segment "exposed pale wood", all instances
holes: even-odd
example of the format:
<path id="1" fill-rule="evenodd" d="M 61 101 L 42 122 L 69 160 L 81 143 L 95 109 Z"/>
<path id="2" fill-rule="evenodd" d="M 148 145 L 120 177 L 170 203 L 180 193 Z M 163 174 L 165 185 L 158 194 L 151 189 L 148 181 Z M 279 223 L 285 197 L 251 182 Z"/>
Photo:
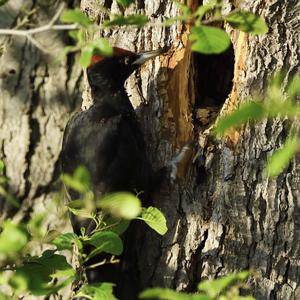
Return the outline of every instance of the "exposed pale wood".
<path id="1" fill-rule="evenodd" d="M 286 123 L 280 120 L 264 121 L 252 128 L 248 126 L 234 137 L 235 146 L 227 139 L 212 143 L 193 122 L 195 89 L 193 60 L 187 40 L 187 29 L 180 24 L 167 29 L 158 27 L 132 28 L 121 28 L 97 34 L 109 36 L 116 45 L 136 51 L 148 50 L 167 45 L 171 47 L 167 55 L 148 63 L 127 81 L 128 92 L 137 111 L 145 134 L 150 159 L 156 168 L 165 164 L 181 145 L 190 140 L 199 141 L 199 157 L 192 165 L 192 157 L 187 157 L 176 184 L 172 186 L 165 181 L 163 188 L 154 196 L 154 203 L 163 210 L 168 219 L 169 233 L 161 239 L 149 230 L 145 235 L 141 251 L 140 264 L 142 286 L 162 286 L 193 291 L 200 279 L 218 276 L 234 271 L 251 268 L 257 270 L 258 276 L 252 282 L 254 295 L 259 299 L 296 299 L 300 298 L 299 283 L 299 215 L 299 156 L 295 158 L 287 170 L 276 179 L 267 179 L 263 172 L 267 157 L 281 145 L 286 135 Z M 1 87 L 0 92 L 1 154 L 7 165 L 7 174 L 10 178 L 13 191 L 22 198 L 25 204 L 21 216 L 32 206 L 35 210 L 50 199 L 63 128 L 75 99 L 79 97 L 78 84 L 80 80 L 80 70 L 71 64 L 55 64 L 47 57 L 47 64 L 42 62 L 41 55 L 31 46 L 18 39 L 5 39 L 1 40 L 5 47 L 4 55 L 0 59 Z M 283 68 L 287 70 L 286 82 L 292 73 L 299 72 L 300 51 L 299 0 L 247 0 L 241 4 L 235 1 L 234 5 L 241 5 L 265 17 L 270 27 L 269 34 L 257 37 L 238 33 L 229 29 L 235 50 L 235 64 L 234 87 L 222 112 L 233 108 L 250 95 L 264 92 L 267 77 L 274 71 Z M 177 9 L 172 1 L 137 1 L 125 13 L 138 12 L 147 14 L 156 22 L 164 17 L 177 15 Z M 0 27 L 9 27 L 14 21 L 23 1 L 10 0 L 10 14 L 5 18 L 0 17 Z M 82 0 L 81 5 L 90 15 L 104 17 L 97 5 L 105 2 Z M 58 36 L 40 38 L 57 54 L 55 49 L 63 46 Z M 120 12 L 115 0 L 110 8 L 115 12 Z M 235 8 L 228 2 L 227 9 Z M 10 73 L 9 70 L 16 70 L 16 74 Z M 197 1 L 190 1 L 193 6 Z"/>

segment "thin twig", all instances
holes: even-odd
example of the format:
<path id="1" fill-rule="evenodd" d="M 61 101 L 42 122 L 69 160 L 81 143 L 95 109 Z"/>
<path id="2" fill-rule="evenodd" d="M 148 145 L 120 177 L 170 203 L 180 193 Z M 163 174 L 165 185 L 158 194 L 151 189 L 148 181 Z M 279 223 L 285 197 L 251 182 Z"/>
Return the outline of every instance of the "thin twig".
<path id="1" fill-rule="evenodd" d="M 30 35 L 26 36 L 26 38 L 36 47 L 41 50 L 45 53 L 51 53 L 51 51 L 49 50 L 41 44 L 38 40 L 34 38 Z"/>
<path id="2" fill-rule="evenodd" d="M 63 2 L 58 9 L 56 13 L 53 17 L 51 21 L 50 20 L 49 25 L 50 27 L 54 25 L 55 23 L 59 18 L 64 9 L 65 5 Z"/>
<path id="3" fill-rule="evenodd" d="M 215 22 L 224 22 L 224 19 L 222 18 L 211 18 L 213 19 L 209 19 L 201 21 L 201 25 L 208 25 Z"/>
<path id="4" fill-rule="evenodd" d="M 48 24 L 35 28 L 26 30 L 10 29 L 0 29 L 0 35 L 25 36 L 33 45 L 45 52 L 50 52 L 42 46 L 33 36 L 33 35 L 44 32 L 52 30 L 60 31 L 63 30 L 74 30 L 78 28 L 78 24 L 61 24 L 55 25 L 56 22 L 61 14 L 63 10 L 65 5 L 63 4 L 62 4 Z"/>
<path id="5" fill-rule="evenodd" d="M 101 231 L 104 231 L 113 227 L 119 224 L 121 222 L 119 221 L 116 222 L 111 224 L 106 226 L 106 227 L 101 228 Z"/>
<path id="6" fill-rule="evenodd" d="M 101 266 L 105 264 L 115 264 L 120 262 L 120 260 L 119 259 L 115 259 L 114 256 L 109 260 L 105 259 L 104 260 L 94 264 L 87 267 L 86 268 L 86 269 L 90 269 L 95 268 L 99 266 Z"/>
<path id="7" fill-rule="evenodd" d="M 58 25 L 53 25 L 51 29 L 54 30 L 75 30 L 79 28 L 77 24 L 67 24 L 69 25 L 65 24 L 65 25 L 60 24 Z"/>
<path id="8" fill-rule="evenodd" d="M 23 36 L 27 36 L 27 31 L 23 30 L 7 29 L 0 29 L 0 35 L 12 35 Z"/>

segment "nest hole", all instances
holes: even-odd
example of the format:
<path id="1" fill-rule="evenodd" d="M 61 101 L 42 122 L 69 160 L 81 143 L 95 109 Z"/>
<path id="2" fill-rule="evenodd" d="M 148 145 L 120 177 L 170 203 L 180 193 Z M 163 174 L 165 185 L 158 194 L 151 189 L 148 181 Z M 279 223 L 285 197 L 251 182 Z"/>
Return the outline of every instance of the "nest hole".
<path id="1" fill-rule="evenodd" d="M 232 44 L 229 49 L 223 53 L 218 55 L 207 55 L 194 53 L 193 56 L 195 75 L 194 79 L 195 81 L 195 123 L 201 126 L 207 127 L 215 120 L 224 103 L 232 89 L 234 72 L 234 50 Z"/>

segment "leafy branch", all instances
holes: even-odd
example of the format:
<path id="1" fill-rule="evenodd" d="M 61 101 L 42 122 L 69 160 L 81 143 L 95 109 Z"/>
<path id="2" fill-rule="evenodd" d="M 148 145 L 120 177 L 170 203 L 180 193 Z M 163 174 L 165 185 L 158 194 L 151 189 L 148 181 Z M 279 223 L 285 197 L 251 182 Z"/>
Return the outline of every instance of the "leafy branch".
<path id="1" fill-rule="evenodd" d="M 207 4 L 199 6 L 194 12 L 187 6 L 181 3 L 175 2 L 180 12 L 178 16 L 157 23 L 150 20 L 147 16 L 136 14 L 124 16 L 123 14 L 115 15 L 109 14 L 111 20 L 106 20 L 100 25 L 91 25 L 96 30 L 124 26 L 161 26 L 159 27 L 171 26 L 179 22 L 187 23 L 191 28 L 189 38 L 192 43 L 192 50 L 204 54 L 218 54 L 224 51 L 230 46 L 231 42 L 229 37 L 225 30 L 211 26 L 217 22 L 227 22 L 234 28 L 242 31 L 254 34 L 262 34 L 267 32 L 268 28 L 264 20 L 259 16 L 247 11 L 239 10 L 235 10 L 227 15 L 222 15 L 223 1 L 217 0 L 212 0 Z M 78 45 L 69 51 L 81 49 L 82 51 L 80 62 L 83 67 L 87 67 L 90 63 L 93 53 L 98 52 L 103 55 L 111 55 L 112 51 L 107 40 L 100 38 L 95 41 L 86 43 L 83 39 L 85 28 L 80 28 L 77 33 L 72 35 Z M 68 18 L 62 16 L 61 20 L 65 22 L 75 22 L 79 17 L 79 12 L 71 10 L 67 12 Z M 120 1 L 123 6 L 127 6 L 133 1 Z M 80 19 L 85 19 L 88 17 L 82 13 Z"/>
<path id="2" fill-rule="evenodd" d="M 283 74 L 280 73 L 273 76 L 269 83 L 264 99 L 261 97 L 257 97 L 255 101 L 252 100 L 240 105 L 240 107 L 233 112 L 220 118 L 217 122 L 213 132 L 218 136 L 224 136 L 232 128 L 237 128 L 249 122 L 253 123 L 268 118 L 288 118 L 291 120 L 300 119 L 300 107 L 296 100 L 300 93 L 300 75 L 297 74 L 292 77 L 285 91 L 283 91 Z M 284 145 L 270 156 L 265 170 L 267 175 L 273 177 L 281 173 L 283 169 L 287 167 L 294 155 L 299 152 L 300 142 L 300 130 L 293 125 L 284 144 Z"/>
<path id="3" fill-rule="evenodd" d="M 16 29 L 0 29 L 0 35 L 22 36 L 27 38 L 31 43 L 41 50 L 45 52 L 49 52 L 46 48 L 42 46 L 34 36 L 34 35 L 45 32 L 50 31 L 67 31 L 74 30 L 78 28 L 78 24 L 74 23 L 75 24 L 54 24 L 57 22 L 65 7 L 66 6 L 62 3 L 53 17 L 49 22 L 48 24 L 39 27 L 26 30 Z"/>
<path id="4" fill-rule="evenodd" d="M 264 20 L 259 16 L 247 11 L 239 10 L 235 10 L 227 15 L 222 15 L 223 1 L 219 0 L 212 0 L 208 3 L 200 6 L 193 12 L 190 7 L 178 2 L 174 2 L 180 12 L 178 16 L 166 19 L 162 22 L 153 22 L 147 16 L 139 14 L 134 14 L 125 16 L 122 14 L 117 15 L 111 14 L 106 8 L 100 7 L 105 13 L 109 15 L 109 19 L 98 25 L 81 11 L 77 9 L 73 10 L 66 10 L 63 12 L 64 7 L 62 4 L 51 21 L 47 24 L 34 29 L 25 30 L 9 29 L 0 29 L 0 35 L 11 35 L 24 36 L 36 46 L 43 51 L 48 52 L 34 37 L 33 35 L 51 30 L 68 30 L 69 34 L 76 42 L 76 46 L 69 46 L 65 48 L 65 53 L 81 51 L 80 62 L 81 66 L 85 68 L 89 66 L 93 54 L 98 54 L 106 56 L 111 56 L 113 51 L 107 38 L 99 38 L 92 41 L 87 40 L 87 36 L 93 36 L 93 32 L 98 32 L 103 29 L 124 26 L 147 26 L 160 27 L 171 26 L 179 22 L 183 22 L 191 26 L 191 32 L 189 38 L 192 44 L 192 50 L 200 53 L 209 54 L 218 54 L 224 51 L 230 46 L 231 42 L 227 33 L 223 30 L 212 25 L 218 22 L 226 22 L 236 29 L 253 34 L 262 34 L 267 32 L 268 28 Z M 117 0 L 118 4 L 125 8 L 129 6 L 133 1 L 131 0 Z M 56 24 L 60 16 L 60 21 L 68 24 Z"/>
<path id="5" fill-rule="evenodd" d="M 53 201 L 47 211 L 33 215 L 27 223 L 18 223 L 8 220 L 0 224 L 0 285 L 6 287 L 15 300 L 24 293 L 29 293 L 36 296 L 49 295 L 59 292 L 63 288 L 77 281 L 84 282 L 80 291 L 88 295 L 94 292 L 100 293 L 102 289 L 99 285 L 95 286 L 86 283 L 83 270 L 91 269 L 108 264 L 115 264 L 119 262 L 118 256 L 123 252 L 123 242 L 120 236 L 128 227 L 130 220 L 139 219 L 147 224 L 160 235 L 164 235 L 167 231 L 166 220 L 163 214 L 156 207 L 142 208 L 140 200 L 134 195 L 129 193 L 113 193 L 99 199 L 96 199 L 90 188 L 91 179 L 87 170 L 83 167 L 79 167 L 73 175 L 63 174 L 61 178 L 65 185 L 79 194 L 79 200 L 75 200 L 73 205 L 69 204 L 68 209 L 74 214 L 82 218 L 89 218 L 97 223 L 97 230 L 90 233 L 83 230 L 78 235 L 72 232 L 54 234 L 45 230 L 47 216 L 52 207 L 63 206 L 64 217 L 67 217 L 67 210 L 63 202 L 62 192 L 56 196 L 60 203 Z M 81 267 L 77 271 L 67 262 L 64 254 L 59 251 L 70 251 L 75 254 Z M 40 255 L 34 256 L 30 253 L 35 246 L 34 242 L 45 248 L 47 243 L 56 249 L 43 251 Z M 109 256 L 89 264 L 90 260 L 103 253 Z M 8 299 L 5 294 L 0 292 L 0 299 Z M 99 215 L 95 213 L 96 206 L 102 210 Z M 91 250 L 87 255 L 84 251 L 87 245 Z M 111 288 L 108 293 L 112 298 L 113 292 Z M 4 169 L 4 163 L 0 164 L 0 168 Z"/>

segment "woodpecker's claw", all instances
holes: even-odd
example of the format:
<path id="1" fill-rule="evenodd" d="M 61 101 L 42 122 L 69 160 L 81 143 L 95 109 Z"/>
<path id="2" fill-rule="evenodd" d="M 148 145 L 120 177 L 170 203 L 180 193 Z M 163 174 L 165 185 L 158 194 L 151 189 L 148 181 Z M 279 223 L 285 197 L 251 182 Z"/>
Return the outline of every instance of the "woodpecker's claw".
<path id="1" fill-rule="evenodd" d="M 190 144 L 186 144 L 179 152 L 178 154 L 171 159 L 167 165 L 167 168 L 170 169 L 170 180 L 171 184 L 173 184 L 177 177 L 178 168 L 178 164 L 182 161 L 186 154 L 186 153 L 190 148 Z"/>

